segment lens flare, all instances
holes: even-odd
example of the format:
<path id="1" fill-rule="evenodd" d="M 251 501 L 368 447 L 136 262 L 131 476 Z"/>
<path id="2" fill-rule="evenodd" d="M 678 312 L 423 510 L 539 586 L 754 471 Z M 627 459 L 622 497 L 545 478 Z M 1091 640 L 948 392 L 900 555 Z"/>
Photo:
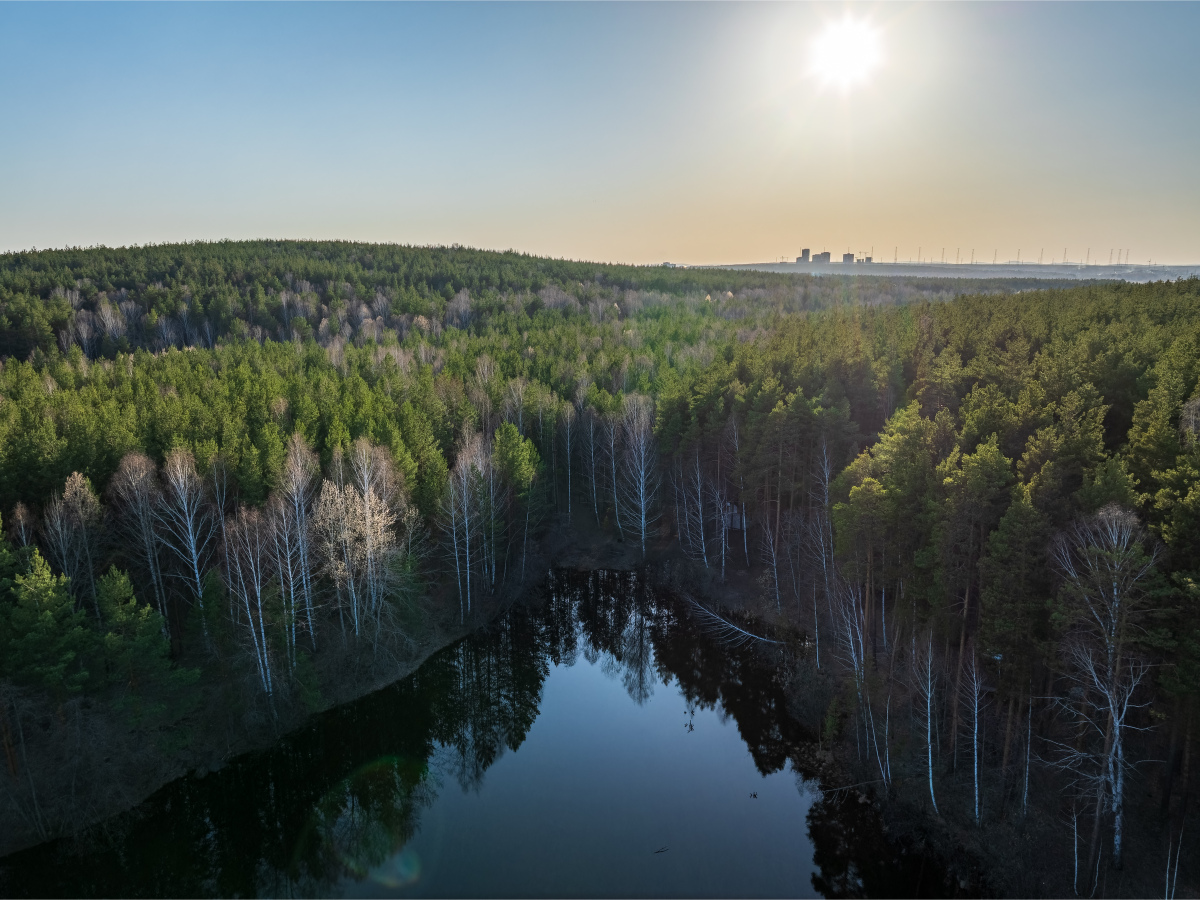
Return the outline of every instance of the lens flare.
<path id="1" fill-rule="evenodd" d="M 882 39 L 879 31 L 867 21 L 847 16 L 841 20 L 828 23 L 813 41 L 810 50 L 810 73 L 826 86 L 845 91 L 864 83 L 883 61 Z"/>
<path id="2" fill-rule="evenodd" d="M 392 856 L 381 865 L 373 869 L 370 874 L 371 880 L 385 887 L 396 889 L 415 883 L 420 879 L 421 869 L 420 860 L 417 854 L 411 848 L 406 848 Z"/>

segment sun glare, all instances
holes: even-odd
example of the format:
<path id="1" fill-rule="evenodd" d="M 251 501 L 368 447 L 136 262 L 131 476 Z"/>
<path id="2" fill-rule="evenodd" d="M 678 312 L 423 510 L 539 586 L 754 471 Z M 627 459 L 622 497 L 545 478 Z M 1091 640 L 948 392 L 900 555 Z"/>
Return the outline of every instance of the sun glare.
<path id="1" fill-rule="evenodd" d="M 847 16 L 843 20 L 828 23 L 811 43 L 810 71 L 822 84 L 845 91 L 864 83 L 883 61 L 882 44 L 879 31 L 868 22 Z"/>

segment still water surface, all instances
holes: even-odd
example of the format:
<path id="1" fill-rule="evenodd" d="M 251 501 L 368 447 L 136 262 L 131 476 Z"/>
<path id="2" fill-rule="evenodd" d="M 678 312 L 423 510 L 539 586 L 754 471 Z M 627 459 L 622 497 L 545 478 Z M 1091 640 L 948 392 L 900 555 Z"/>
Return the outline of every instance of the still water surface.
<path id="1" fill-rule="evenodd" d="M 413 675 L 358 701 L 328 712 L 268 750 L 241 757 L 218 772 L 169 784 L 134 811 L 109 823 L 105 842 L 84 853 L 62 841 L 0 860 L 0 894 L 71 896 L 795 896 L 912 895 L 938 889 L 932 870 L 888 847 L 869 810 L 849 794 L 824 795 L 804 772 L 814 740 L 787 710 L 778 660 L 760 646 L 730 646 L 702 626 L 688 605 L 652 590 L 634 572 L 552 572 L 543 596 L 515 605 L 487 627 L 434 655 Z"/>

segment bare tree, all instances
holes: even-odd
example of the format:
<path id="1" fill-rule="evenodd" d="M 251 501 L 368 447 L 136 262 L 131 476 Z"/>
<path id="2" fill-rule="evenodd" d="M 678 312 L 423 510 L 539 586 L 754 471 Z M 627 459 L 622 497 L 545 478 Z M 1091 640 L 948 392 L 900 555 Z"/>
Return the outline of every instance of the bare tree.
<path id="1" fill-rule="evenodd" d="M 209 465 L 209 479 L 211 483 L 211 496 L 219 541 L 219 548 L 223 570 L 230 572 L 228 523 L 231 517 L 227 515 L 233 496 L 233 486 L 225 455 L 218 453 L 211 458 Z M 237 607 L 233 595 L 229 593 L 230 612 L 231 618 L 236 618 Z"/>
<path id="2" fill-rule="evenodd" d="M 106 298 L 102 298 L 98 304 L 96 314 L 101 326 L 109 338 L 114 341 L 118 340 L 124 335 L 126 327 L 125 317 L 118 308 L 112 305 Z"/>
<path id="3" fill-rule="evenodd" d="M 843 664 L 850 672 L 854 686 L 858 718 L 862 723 L 868 748 L 868 759 L 873 742 L 882 779 L 887 783 L 888 775 L 875 738 L 874 720 L 868 697 L 867 673 L 868 631 L 861 585 L 848 583 L 839 578 L 834 585 L 834 601 L 838 627 L 837 631 L 839 655 Z M 858 724 L 856 720 L 856 742 L 858 742 Z M 765 513 L 763 519 L 769 519 L 769 513 Z"/>
<path id="4" fill-rule="evenodd" d="M 736 416 L 731 415 L 723 435 L 723 441 L 728 448 L 732 458 L 733 466 L 738 470 L 738 502 L 740 506 L 740 521 L 742 529 L 744 556 L 747 569 L 750 564 L 748 549 L 747 522 L 746 516 L 744 479 L 741 473 L 741 462 L 740 458 L 741 446 L 740 431 Z"/>
<path id="5" fill-rule="evenodd" d="M 760 519 L 760 554 L 764 569 L 761 578 L 774 598 L 777 613 L 781 611 L 781 600 L 778 549 L 778 543 L 771 513 L 769 508 L 764 507 Z"/>
<path id="6" fill-rule="evenodd" d="M 129 540 L 129 552 L 143 569 L 150 584 L 156 607 L 163 617 L 165 633 L 169 633 L 170 624 L 165 589 L 159 555 L 162 542 L 158 512 L 161 497 L 156 468 L 148 456 L 138 452 L 130 452 L 122 459 L 110 485 L 110 491 L 115 501 L 120 525 Z"/>
<path id="7" fill-rule="evenodd" d="M 620 481 L 618 477 L 618 469 L 621 446 L 621 420 L 618 414 L 613 411 L 603 417 L 603 430 L 604 446 L 608 460 L 612 494 L 614 520 L 617 526 L 619 535 L 623 540 L 623 517 L 619 501 Z"/>
<path id="8" fill-rule="evenodd" d="M 930 631 L 924 644 L 918 645 L 914 642 L 914 652 L 911 659 L 913 686 L 915 692 L 920 701 L 922 724 L 924 728 L 924 739 L 926 754 L 927 779 L 931 802 L 935 814 L 939 814 L 935 795 L 933 775 L 933 732 L 934 714 L 937 686 L 937 678 L 932 641 L 932 631 Z"/>
<path id="9" fill-rule="evenodd" d="M 1132 726 L 1128 718 L 1134 694 L 1146 675 L 1146 665 L 1130 654 L 1130 626 L 1155 561 L 1155 550 L 1144 551 L 1145 535 L 1135 515 L 1113 504 L 1103 508 L 1095 517 L 1075 523 L 1056 543 L 1051 554 L 1064 579 L 1064 592 L 1069 608 L 1076 613 L 1075 631 L 1067 642 L 1068 678 L 1083 691 L 1081 699 L 1065 708 L 1091 738 L 1069 746 L 1058 745 L 1061 765 L 1075 772 L 1094 794 L 1096 807 L 1091 854 L 1096 855 L 1101 818 L 1108 809 L 1113 815 L 1113 864 L 1119 868 L 1122 862 L 1124 816 L 1125 734 Z"/>
<path id="10" fill-rule="evenodd" d="M 205 494 L 203 479 L 198 474 L 192 452 L 177 448 L 168 454 L 162 470 L 163 496 L 155 511 L 163 530 L 166 545 L 177 557 L 183 569 L 180 578 L 191 601 L 199 607 L 203 621 L 204 576 L 208 568 L 216 523 Z"/>
<path id="11" fill-rule="evenodd" d="M 505 418 L 516 425 L 520 434 L 524 437 L 524 416 L 528 383 L 524 377 L 512 378 L 507 384 L 505 391 Z"/>
<path id="12" fill-rule="evenodd" d="M 348 612 L 354 636 L 360 635 L 362 623 L 362 603 L 358 593 L 359 550 L 352 522 L 356 503 L 353 488 L 347 484 L 338 484 L 337 480 L 326 479 L 323 483 L 313 511 L 313 526 L 323 570 L 334 586 L 342 635 L 346 639 L 346 620 Z"/>
<path id="13" fill-rule="evenodd" d="M 780 552 L 787 565 L 788 583 L 790 587 L 792 598 L 796 605 L 796 613 L 799 617 L 801 591 L 804 580 L 803 560 L 807 535 L 807 525 L 801 512 L 795 509 L 789 509 L 784 514 L 781 521 Z M 814 634 L 818 629 L 816 618 L 816 607 L 814 601 Z"/>
<path id="14" fill-rule="evenodd" d="M 311 510 L 318 471 L 317 459 L 299 433 L 294 433 L 290 440 L 277 492 L 280 504 L 279 514 L 285 521 L 282 525 L 289 557 L 293 560 L 299 602 L 302 603 L 311 645 L 316 650 L 316 632 L 314 618 L 314 591 L 313 576 L 314 562 L 310 529 Z"/>
<path id="15" fill-rule="evenodd" d="M 822 438 L 815 457 L 811 511 L 806 523 L 806 540 L 809 557 L 818 572 L 823 586 L 832 626 L 836 632 L 840 625 L 840 619 L 834 612 L 834 586 L 838 580 L 832 524 L 831 487 L 834 475 L 832 459 L 826 439 Z"/>
<path id="16" fill-rule="evenodd" d="M 597 480 L 598 480 L 597 468 L 599 457 L 602 452 L 601 444 L 603 427 L 595 410 L 588 406 L 585 412 L 581 413 L 583 437 L 584 454 L 589 468 L 589 482 L 593 503 L 595 522 L 599 525 Z"/>
<path id="17" fill-rule="evenodd" d="M 653 432 L 654 418 L 653 402 L 648 397 L 634 394 L 626 398 L 622 427 L 624 439 L 623 493 L 625 502 L 623 508 L 630 530 L 639 536 L 645 558 L 648 533 L 659 515 L 656 506 L 659 477 L 656 445 Z"/>
<path id="18" fill-rule="evenodd" d="M 397 537 L 396 526 L 399 521 L 410 526 L 412 518 L 406 515 L 398 478 L 386 451 L 360 438 L 351 449 L 348 463 L 335 456 L 331 479 L 324 481 L 312 517 L 312 526 L 323 568 L 335 586 L 339 619 L 345 637 L 347 617 L 356 639 L 368 631 L 377 644 L 389 617 L 387 606 L 399 560 L 408 542 Z"/>
<path id="19" fill-rule="evenodd" d="M 394 567 L 397 553 L 403 545 L 397 542 L 395 526 L 402 519 L 403 503 L 399 479 L 387 449 L 373 445 L 365 438 L 359 438 L 351 449 L 350 464 L 356 495 L 355 524 L 359 532 L 359 549 L 362 556 L 363 594 L 377 634 L 383 623 L 383 613 L 393 582 Z"/>
<path id="20" fill-rule="evenodd" d="M 13 540 L 18 546 L 27 547 L 33 542 L 36 522 L 33 515 L 23 502 L 19 502 L 14 506 L 10 528 L 10 532 Z"/>
<path id="21" fill-rule="evenodd" d="M 707 539 L 705 526 L 706 496 L 706 479 L 699 459 L 699 448 L 695 447 L 686 461 L 679 460 L 679 474 L 674 480 L 681 515 L 679 522 L 679 537 L 684 553 L 692 559 L 702 562 L 705 568 L 709 568 Z"/>
<path id="22" fill-rule="evenodd" d="M 286 657 L 289 671 L 294 672 L 296 663 L 297 625 L 303 607 L 302 594 L 302 577 L 299 570 L 299 539 L 294 518 L 290 514 L 286 500 L 277 492 L 269 498 L 266 508 L 267 527 L 271 540 L 270 548 L 273 568 L 278 580 L 281 602 L 284 616 L 283 627 L 285 638 Z"/>
<path id="23" fill-rule="evenodd" d="M 470 322 L 470 300 L 469 293 L 465 287 L 454 295 L 447 306 L 446 315 L 446 325 L 462 328 Z"/>
<path id="24" fill-rule="evenodd" d="M 178 332 L 175 321 L 173 317 L 164 315 L 159 317 L 156 326 L 156 345 L 158 350 L 166 350 L 175 346 L 178 340 Z"/>
<path id="25" fill-rule="evenodd" d="M 973 648 L 964 664 L 963 677 L 960 681 L 961 687 L 961 701 L 966 708 L 971 722 L 971 738 L 974 796 L 973 817 L 978 827 L 981 821 L 980 788 L 980 720 L 986 700 L 986 687 Z"/>
<path id="26" fill-rule="evenodd" d="M 476 358 L 476 370 L 474 382 L 469 387 L 469 397 L 480 413 L 480 423 L 485 433 L 491 433 L 497 424 L 493 410 L 492 393 L 492 385 L 495 375 L 495 365 L 491 357 L 486 354 L 482 354 Z"/>
<path id="27" fill-rule="evenodd" d="M 730 520 L 737 515 L 729 500 L 728 482 L 721 464 L 723 455 L 718 449 L 717 460 L 717 470 L 706 478 L 704 491 L 713 520 L 713 535 L 717 543 L 716 552 L 719 556 L 720 578 L 724 582 L 729 541 Z"/>
<path id="28" fill-rule="evenodd" d="M 86 591 L 91 600 L 98 621 L 100 616 L 95 583 L 95 565 L 103 516 L 100 503 L 87 479 L 77 471 L 68 477 L 63 493 L 54 495 L 46 507 L 42 528 L 50 556 L 71 582 L 72 589 L 78 599 L 80 591 Z"/>
<path id="29" fill-rule="evenodd" d="M 461 447 L 447 483 L 447 487 L 441 503 L 442 525 L 454 562 L 460 602 L 460 618 L 470 611 L 472 594 L 471 573 L 475 559 L 479 552 L 479 515 L 478 484 L 483 463 L 483 450 L 481 436 L 465 430 Z"/>
<path id="30" fill-rule="evenodd" d="M 274 687 L 265 612 L 266 594 L 270 577 L 268 566 L 272 559 L 270 525 L 259 510 L 241 506 L 227 530 L 230 542 L 228 557 L 230 569 L 227 574 L 230 592 L 236 598 L 245 614 L 245 626 L 250 636 L 261 686 L 268 696 L 273 695 Z"/>
<path id="31" fill-rule="evenodd" d="M 568 522 L 571 522 L 572 504 L 572 466 L 573 450 L 576 427 L 576 410 L 570 403 L 564 402 L 560 409 L 559 417 L 561 430 L 563 436 L 565 456 L 567 467 L 567 489 L 568 511 Z"/>
<path id="32" fill-rule="evenodd" d="M 73 326 L 76 338 L 85 356 L 90 359 L 95 357 L 95 345 L 97 334 L 96 320 L 93 314 L 86 310 L 81 310 L 74 315 Z"/>

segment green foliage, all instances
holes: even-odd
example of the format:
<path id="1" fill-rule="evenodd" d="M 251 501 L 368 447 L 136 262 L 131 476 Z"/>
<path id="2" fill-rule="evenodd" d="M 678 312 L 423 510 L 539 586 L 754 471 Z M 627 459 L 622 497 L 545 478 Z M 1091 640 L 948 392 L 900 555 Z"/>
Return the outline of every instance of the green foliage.
<path id="1" fill-rule="evenodd" d="M 1049 604 L 1053 588 L 1053 580 L 1047 557 L 1051 531 L 1047 518 L 1033 505 L 1026 485 L 1014 487 L 1012 501 L 988 539 L 986 554 L 980 564 L 983 585 L 979 640 L 985 658 L 1000 657 L 1004 688 L 1018 695 L 1029 686 L 1023 683 L 1049 638 Z"/>
<path id="2" fill-rule="evenodd" d="M 514 424 L 507 421 L 497 429 L 493 447 L 494 460 L 505 482 L 513 487 L 519 496 L 524 496 L 529 490 L 540 467 L 540 459 L 537 449 L 530 439 L 522 437 Z"/>
<path id="3" fill-rule="evenodd" d="M 148 606 L 138 602 L 127 574 L 113 567 L 97 581 L 97 595 L 103 624 L 102 649 L 107 682 L 117 693 L 119 706 L 126 711 L 135 725 L 165 726 L 172 724 L 190 712 L 197 700 L 191 690 L 198 680 L 199 670 L 176 667 L 170 659 L 170 649 L 161 615 Z"/>
<path id="4" fill-rule="evenodd" d="M 69 590 L 69 578 L 54 575 L 40 553 L 34 550 L 28 572 L 16 575 L 7 602 L 0 598 L 0 618 L 5 622 L 1 633 L 5 638 L 1 673 L 19 683 L 32 685 L 43 689 L 59 701 L 81 691 L 90 679 L 87 658 L 95 643 L 95 635 L 88 629 L 84 612 L 77 611 Z"/>

